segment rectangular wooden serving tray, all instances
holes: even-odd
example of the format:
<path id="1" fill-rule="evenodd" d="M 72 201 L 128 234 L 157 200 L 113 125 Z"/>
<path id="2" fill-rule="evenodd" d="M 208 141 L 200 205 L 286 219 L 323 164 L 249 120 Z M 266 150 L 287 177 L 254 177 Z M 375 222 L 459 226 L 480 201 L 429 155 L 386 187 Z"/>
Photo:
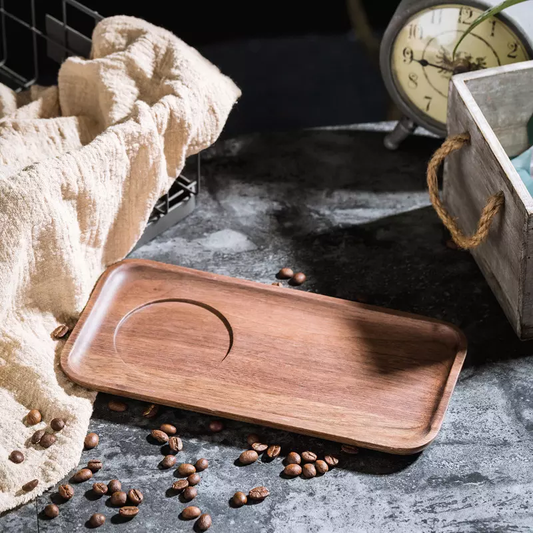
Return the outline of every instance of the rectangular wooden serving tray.
<path id="1" fill-rule="evenodd" d="M 85 309 L 64 348 L 61 359 L 62 368 L 72 380 L 88 388 L 195 411 L 260 424 L 396 454 L 418 453 L 436 437 L 466 354 L 466 340 L 462 332 L 454 326 L 431 319 L 306 292 L 252 282 L 144 260 L 125 260 L 107 269 L 98 282 Z"/>

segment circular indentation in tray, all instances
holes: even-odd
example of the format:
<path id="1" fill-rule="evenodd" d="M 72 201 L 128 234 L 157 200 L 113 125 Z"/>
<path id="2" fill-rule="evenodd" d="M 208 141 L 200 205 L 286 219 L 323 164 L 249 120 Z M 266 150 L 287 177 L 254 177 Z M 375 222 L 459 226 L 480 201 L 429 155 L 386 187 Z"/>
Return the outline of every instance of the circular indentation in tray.
<path id="1" fill-rule="evenodd" d="M 140 369 L 147 366 L 163 369 L 177 366 L 182 369 L 203 370 L 206 366 L 220 363 L 230 352 L 233 340 L 232 328 L 228 321 L 219 311 L 208 305 L 198 301 L 181 299 L 166 299 L 151 302 L 133 310 L 123 317 L 115 330 L 114 341 L 116 352 L 125 363 L 134 365 Z"/>

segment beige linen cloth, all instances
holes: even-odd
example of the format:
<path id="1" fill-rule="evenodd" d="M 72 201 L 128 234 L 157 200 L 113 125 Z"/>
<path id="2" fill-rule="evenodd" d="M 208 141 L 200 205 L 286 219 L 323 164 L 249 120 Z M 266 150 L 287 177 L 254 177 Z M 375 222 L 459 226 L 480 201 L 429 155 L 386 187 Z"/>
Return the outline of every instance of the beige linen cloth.
<path id="1" fill-rule="evenodd" d="M 61 322 L 73 326 L 101 272 L 109 265 L 125 257 L 141 235 L 156 200 L 165 193 L 182 168 L 186 157 L 205 148 L 216 140 L 240 92 L 236 85 L 193 49 L 168 32 L 138 19 L 121 16 L 102 20 L 94 30 L 91 60 L 70 57 L 61 67 L 57 87 L 37 87 L 18 95 L 0 84 L 0 512 L 30 500 L 64 477 L 79 461 L 96 394 L 69 382 L 59 367 L 59 355 L 64 342 L 51 340 L 50 333 Z M 56 434 L 57 442 L 47 450 L 29 441 L 35 430 L 48 427 L 53 417 L 65 418 L 66 427 Z M 44 421 L 29 428 L 24 417 L 32 407 L 40 410 Z M 22 450 L 26 459 L 19 465 L 7 460 L 12 450 Z M 35 478 L 40 484 L 28 494 L 21 487 Z"/>

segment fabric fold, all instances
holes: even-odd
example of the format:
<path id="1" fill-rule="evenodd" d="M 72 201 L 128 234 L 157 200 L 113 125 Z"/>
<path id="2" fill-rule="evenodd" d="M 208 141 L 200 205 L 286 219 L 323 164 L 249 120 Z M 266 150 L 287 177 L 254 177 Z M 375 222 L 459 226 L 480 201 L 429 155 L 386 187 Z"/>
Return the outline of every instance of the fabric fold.
<path id="1" fill-rule="evenodd" d="M 60 322 L 73 327 L 97 279 L 106 267 L 127 255 L 142 234 L 151 211 L 158 198 L 166 192 L 183 167 L 186 157 L 208 147 L 217 139 L 240 92 L 236 85 L 193 49 L 167 31 L 132 17 L 118 16 L 101 21 L 94 30 L 91 59 L 68 58 L 60 69 L 57 88 L 34 87 L 19 95 L 0 85 L 0 457 L 0 512 L 29 501 L 63 478 L 78 463 L 96 394 L 70 382 L 59 368 L 59 355 L 64 342 L 51 340 L 50 334 Z M 57 442 L 47 450 L 30 442 L 31 436 L 37 429 L 48 429 L 54 417 L 64 418 L 67 426 L 57 434 Z M 40 409 L 44 420 L 36 426 L 26 426 L 25 416 L 30 409 Z M 25 462 L 17 465 L 6 459 L 13 450 L 23 451 Z M 39 485 L 27 494 L 21 485 L 38 478 Z"/>

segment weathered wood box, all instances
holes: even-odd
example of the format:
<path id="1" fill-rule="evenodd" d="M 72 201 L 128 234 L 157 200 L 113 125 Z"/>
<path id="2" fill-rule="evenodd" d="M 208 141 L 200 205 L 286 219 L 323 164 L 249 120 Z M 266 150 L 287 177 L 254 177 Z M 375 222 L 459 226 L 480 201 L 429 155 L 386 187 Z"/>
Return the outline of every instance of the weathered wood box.
<path id="1" fill-rule="evenodd" d="M 448 110 L 448 135 L 469 132 L 471 142 L 447 157 L 444 170 L 443 200 L 451 215 L 455 217 L 462 231 L 469 234 L 474 232 L 482 210 L 491 195 L 503 190 L 505 203 L 493 222 L 486 240 L 471 252 L 519 338 L 524 340 L 533 338 L 533 200 L 509 159 L 528 148 L 527 124 L 533 114 L 533 61 L 521 63 L 455 76 L 451 83 Z"/>

